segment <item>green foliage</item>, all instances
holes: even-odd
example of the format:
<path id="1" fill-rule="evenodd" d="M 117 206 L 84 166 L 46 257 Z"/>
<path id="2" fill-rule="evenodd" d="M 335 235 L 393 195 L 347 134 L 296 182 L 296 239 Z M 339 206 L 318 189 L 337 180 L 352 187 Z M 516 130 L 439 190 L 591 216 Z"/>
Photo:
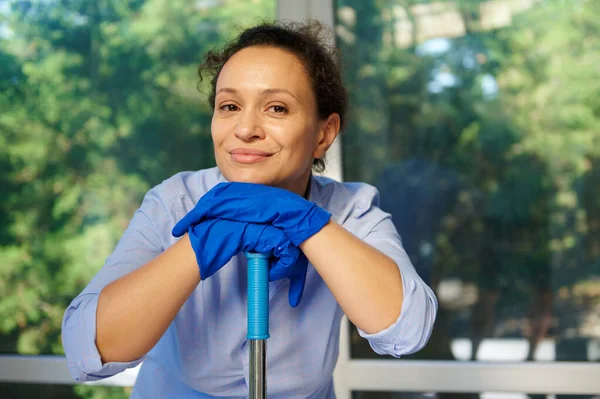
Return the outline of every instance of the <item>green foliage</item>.
<path id="1" fill-rule="evenodd" d="M 578 327 L 587 308 L 583 299 L 597 295 L 590 275 L 600 275 L 600 88 L 600 2 L 579 0 L 535 2 L 531 8 L 514 15 L 508 25 L 482 29 L 481 0 L 437 1 L 458 11 L 465 24 L 465 33 L 441 41 L 442 51 L 410 32 L 401 46 L 393 39 L 419 17 L 413 7 L 432 3 L 418 0 L 376 1 L 338 0 L 338 45 L 342 51 L 344 75 L 351 94 L 351 116 L 343 137 L 345 179 L 376 183 L 396 221 L 405 217 L 412 230 L 403 240 L 419 270 L 428 275 L 432 285 L 449 276 L 477 282 L 482 292 L 501 285 L 507 299 L 498 310 L 500 319 L 521 317 L 535 290 L 537 274 L 551 271 L 553 292 L 572 292 L 554 306 L 565 313 L 555 333 Z M 274 0 L 114 0 L 14 1 L 0 11 L 0 304 L 0 342 L 3 353 L 61 353 L 60 322 L 66 305 L 89 281 L 113 249 L 145 191 L 178 171 L 203 168 L 214 165 L 210 135 L 211 111 L 204 98 L 206 82 L 197 90 L 196 66 L 208 49 L 222 44 L 243 26 L 275 15 Z M 448 358 L 447 335 L 459 315 L 440 312 L 437 331 L 426 357 Z M 92 398 L 128 396 L 127 389 L 76 386 L 77 396 Z M 413 209 L 407 197 L 420 206 Z"/>
<path id="2" fill-rule="evenodd" d="M 499 9 L 487 16 L 484 7 L 494 2 L 474 0 L 433 2 L 421 1 L 380 1 L 338 0 L 338 42 L 344 57 L 344 72 L 351 94 L 352 119 L 343 136 L 345 179 L 371 182 L 378 187 L 384 209 L 392 214 L 413 263 L 435 288 L 444 279 L 457 278 L 478 288 L 480 301 L 502 294 L 501 300 L 486 311 L 496 313 L 495 326 L 499 332 L 503 325 L 519 325 L 527 316 L 528 304 L 540 299 L 539 292 L 551 290 L 556 297 L 554 332 L 558 337 L 576 329 L 585 336 L 582 319 L 597 311 L 593 304 L 582 306 L 575 288 L 600 276 L 600 218 L 599 191 L 600 111 L 598 97 L 600 81 L 600 35 L 599 2 L 587 1 L 503 2 L 506 7 L 524 6 L 496 27 L 485 27 L 482 19 L 502 15 Z M 477 323 L 475 311 L 467 301 L 462 306 L 443 303 L 428 357 L 450 359 L 448 335 L 476 338 L 478 333 L 469 326 Z M 466 27 L 461 34 L 439 34 L 433 40 L 422 40 L 423 31 L 434 38 L 438 23 L 452 33 L 450 20 L 424 20 L 444 14 L 446 9 L 456 13 Z M 496 334 L 523 334 L 514 327 Z M 461 312 L 445 311 L 455 305 Z"/>
<path id="3" fill-rule="evenodd" d="M 214 166 L 210 128 L 211 111 L 203 94 L 197 91 L 196 67 L 207 50 L 223 44 L 243 27 L 275 16 L 275 1 L 105 0 L 4 1 L 0 19 L 0 128 L 0 276 L 0 330 L 3 352 L 24 354 L 61 353 L 60 324 L 65 307 L 85 286 L 110 254 L 145 192 L 176 172 Z M 77 387 L 77 393 L 90 398 L 111 397 L 122 388 Z"/>
<path id="4" fill-rule="evenodd" d="M 131 394 L 131 388 L 127 387 L 102 387 L 86 385 L 78 385 L 74 387 L 74 391 L 79 397 L 87 399 L 103 399 L 107 398 L 114 399 L 127 399 Z"/>

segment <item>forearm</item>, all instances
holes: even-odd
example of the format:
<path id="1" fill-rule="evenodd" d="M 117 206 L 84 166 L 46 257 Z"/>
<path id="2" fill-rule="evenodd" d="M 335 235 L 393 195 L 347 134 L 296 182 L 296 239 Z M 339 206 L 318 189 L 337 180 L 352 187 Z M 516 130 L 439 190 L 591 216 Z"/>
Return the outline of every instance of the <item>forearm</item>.
<path id="1" fill-rule="evenodd" d="M 403 298 L 402 279 L 397 265 L 392 259 L 353 235 L 337 223 L 330 221 L 322 230 L 300 245 L 302 250 L 323 279 L 347 316 L 356 326 L 367 333 L 374 333 L 382 330 L 393 324 L 400 314 Z"/>
<path id="2" fill-rule="evenodd" d="M 115 281 L 104 288 L 99 295 L 96 319 L 96 345 L 104 363 L 112 361 L 132 361 L 142 356 L 152 348 L 164 333 L 181 307 L 200 281 L 199 269 L 187 235 L 185 235 L 180 241 L 151 261 L 135 271 Z"/>

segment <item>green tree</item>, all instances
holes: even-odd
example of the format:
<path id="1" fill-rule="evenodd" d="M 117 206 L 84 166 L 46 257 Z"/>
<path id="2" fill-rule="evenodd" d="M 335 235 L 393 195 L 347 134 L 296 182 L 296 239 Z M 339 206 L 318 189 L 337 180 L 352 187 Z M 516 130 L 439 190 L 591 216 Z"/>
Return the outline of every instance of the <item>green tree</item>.
<path id="1" fill-rule="evenodd" d="M 451 359 L 450 338 L 467 335 L 476 341 L 487 335 L 527 334 L 533 341 L 548 331 L 552 309 L 561 315 L 552 328 L 557 339 L 563 339 L 567 328 L 579 328 L 584 318 L 592 313 L 600 299 L 589 286 L 600 274 L 598 258 L 598 184 L 598 157 L 600 134 L 600 116 L 597 93 L 600 78 L 598 2 L 548 0 L 513 14 L 510 22 L 491 26 L 485 1 L 372 1 L 338 0 L 338 42 L 344 57 L 344 71 L 351 94 L 352 121 L 343 136 L 345 179 L 371 182 L 381 190 L 383 207 L 392 213 L 414 264 L 435 289 L 443 279 L 454 278 L 476 283 L 478 290 L 471 299 L 464 296 L 449 304 L 442 301 L 434 335 L 427 348 L 416 356 L 440 359 Z M 431 33 L 433 21 L 424 18 L 448 17 L 447 35 Z M 527 319 L 532 326 L 529 330 L 502 330 L 508 321 Z M 528 303 L 544 318 L 538 320 L 527 315 Z M 464 31 L 457 34 L 455 15 L 464 23 Z M 356 346 L 362 356 L 373 356 L 367 347 Z M 407 33 L 398 41 L 399 33 Z"/>
<path id="2" fill-rule="evenodd" d="M 210 128 L 211 111 L 204 95 L 197 90 L 196 68 L 206 50 L 223 44 L 243 27 L 263 19 L 274 19 L 275 1 L 108 0 L 28 1 L 9 1 L 0 15 L 0 153 L 0 223 L 0 257 L 3 265 L 0 272 L 0 344 L 2 352 L 28 354 L 63 353 L 60 338 L 60 324 L 65 307 L 89 281 L 110 254 L 145 192 L 176 172 L 214 166 Z M 87 397 L 107 397 L 109 390 L 80 386 L 76 392 Z"/>

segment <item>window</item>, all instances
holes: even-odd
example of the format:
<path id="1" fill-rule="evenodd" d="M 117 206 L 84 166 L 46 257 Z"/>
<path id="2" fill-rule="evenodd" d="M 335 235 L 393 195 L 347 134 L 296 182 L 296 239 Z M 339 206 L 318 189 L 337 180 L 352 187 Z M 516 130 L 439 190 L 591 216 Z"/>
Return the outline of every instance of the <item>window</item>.
<path id="1" fill-rule="evenodd" d="M 179 171 L 198 169 L 214 165 L 210 128 L 211 111 L 204 97 L 197 89 L 196 65 L 207 50 L 222 43 L 240 28 L 262 18 L 275 19 L 275 0 L 258 0 L 239 2 L 211 0 L 45 1 L 15 1 L 0 3 L 0 235 L 0 352 L 7 354 L 61 354 L 60 327 L 63 312 L 70 301 L 83 289 L 111 252 L 146 190 Z M 76 387 L 78 394 L 89 397 L 100 388 Z M 5 383 L 0 390 L 12 393 L 20 386 Z M 26 397 L 42 397 L 28 387 Z"/>
<path id="2" fill-rule="evenodd" d="M 445 360 L 526 361 L 577 361 L 592 362 L 600 360 L 600 108 L 599 96 L 600 27 L 595 2 L 581 1 L 382 1 L 337 0 L 335 29 L 344 62 L 343 69 L 351 96 L 351 118 L 342 137 L 344 180 L 369 182 L 379 188 L 382 208 L 391 214 L 407 251 L 420 275 L 435 289 L 440 305 L 435 331 L 426 349 L 409 358 Z M 353 358 L 378 358 L 353 328 L 351 339 Z"/>

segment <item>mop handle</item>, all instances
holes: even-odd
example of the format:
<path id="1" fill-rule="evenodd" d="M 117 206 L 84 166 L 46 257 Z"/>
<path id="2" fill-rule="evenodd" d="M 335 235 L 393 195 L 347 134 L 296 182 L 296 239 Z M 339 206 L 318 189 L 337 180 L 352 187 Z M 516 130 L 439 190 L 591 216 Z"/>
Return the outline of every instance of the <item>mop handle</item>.
<path id="1" fill-rule="evenodd" d="M 247 294 L 248 300 L 247 339 L 260 340 L 269 338 L 269 259 L 271 255 L 263 253 L 246 252 L 245 254 L 248 260 L 248 277 Z"/>
<path id="2" fill-rule="evenodd" d="M 266 339 L 269 338 L 269 262 L 270 254 L 245 252 L 248 262 L 248 284 L 247 288 L 248 304 L 247 335 L 249 342 L 249 356 L 250 360 L 249 383 L 249 399 L 266 399 Z"/>

